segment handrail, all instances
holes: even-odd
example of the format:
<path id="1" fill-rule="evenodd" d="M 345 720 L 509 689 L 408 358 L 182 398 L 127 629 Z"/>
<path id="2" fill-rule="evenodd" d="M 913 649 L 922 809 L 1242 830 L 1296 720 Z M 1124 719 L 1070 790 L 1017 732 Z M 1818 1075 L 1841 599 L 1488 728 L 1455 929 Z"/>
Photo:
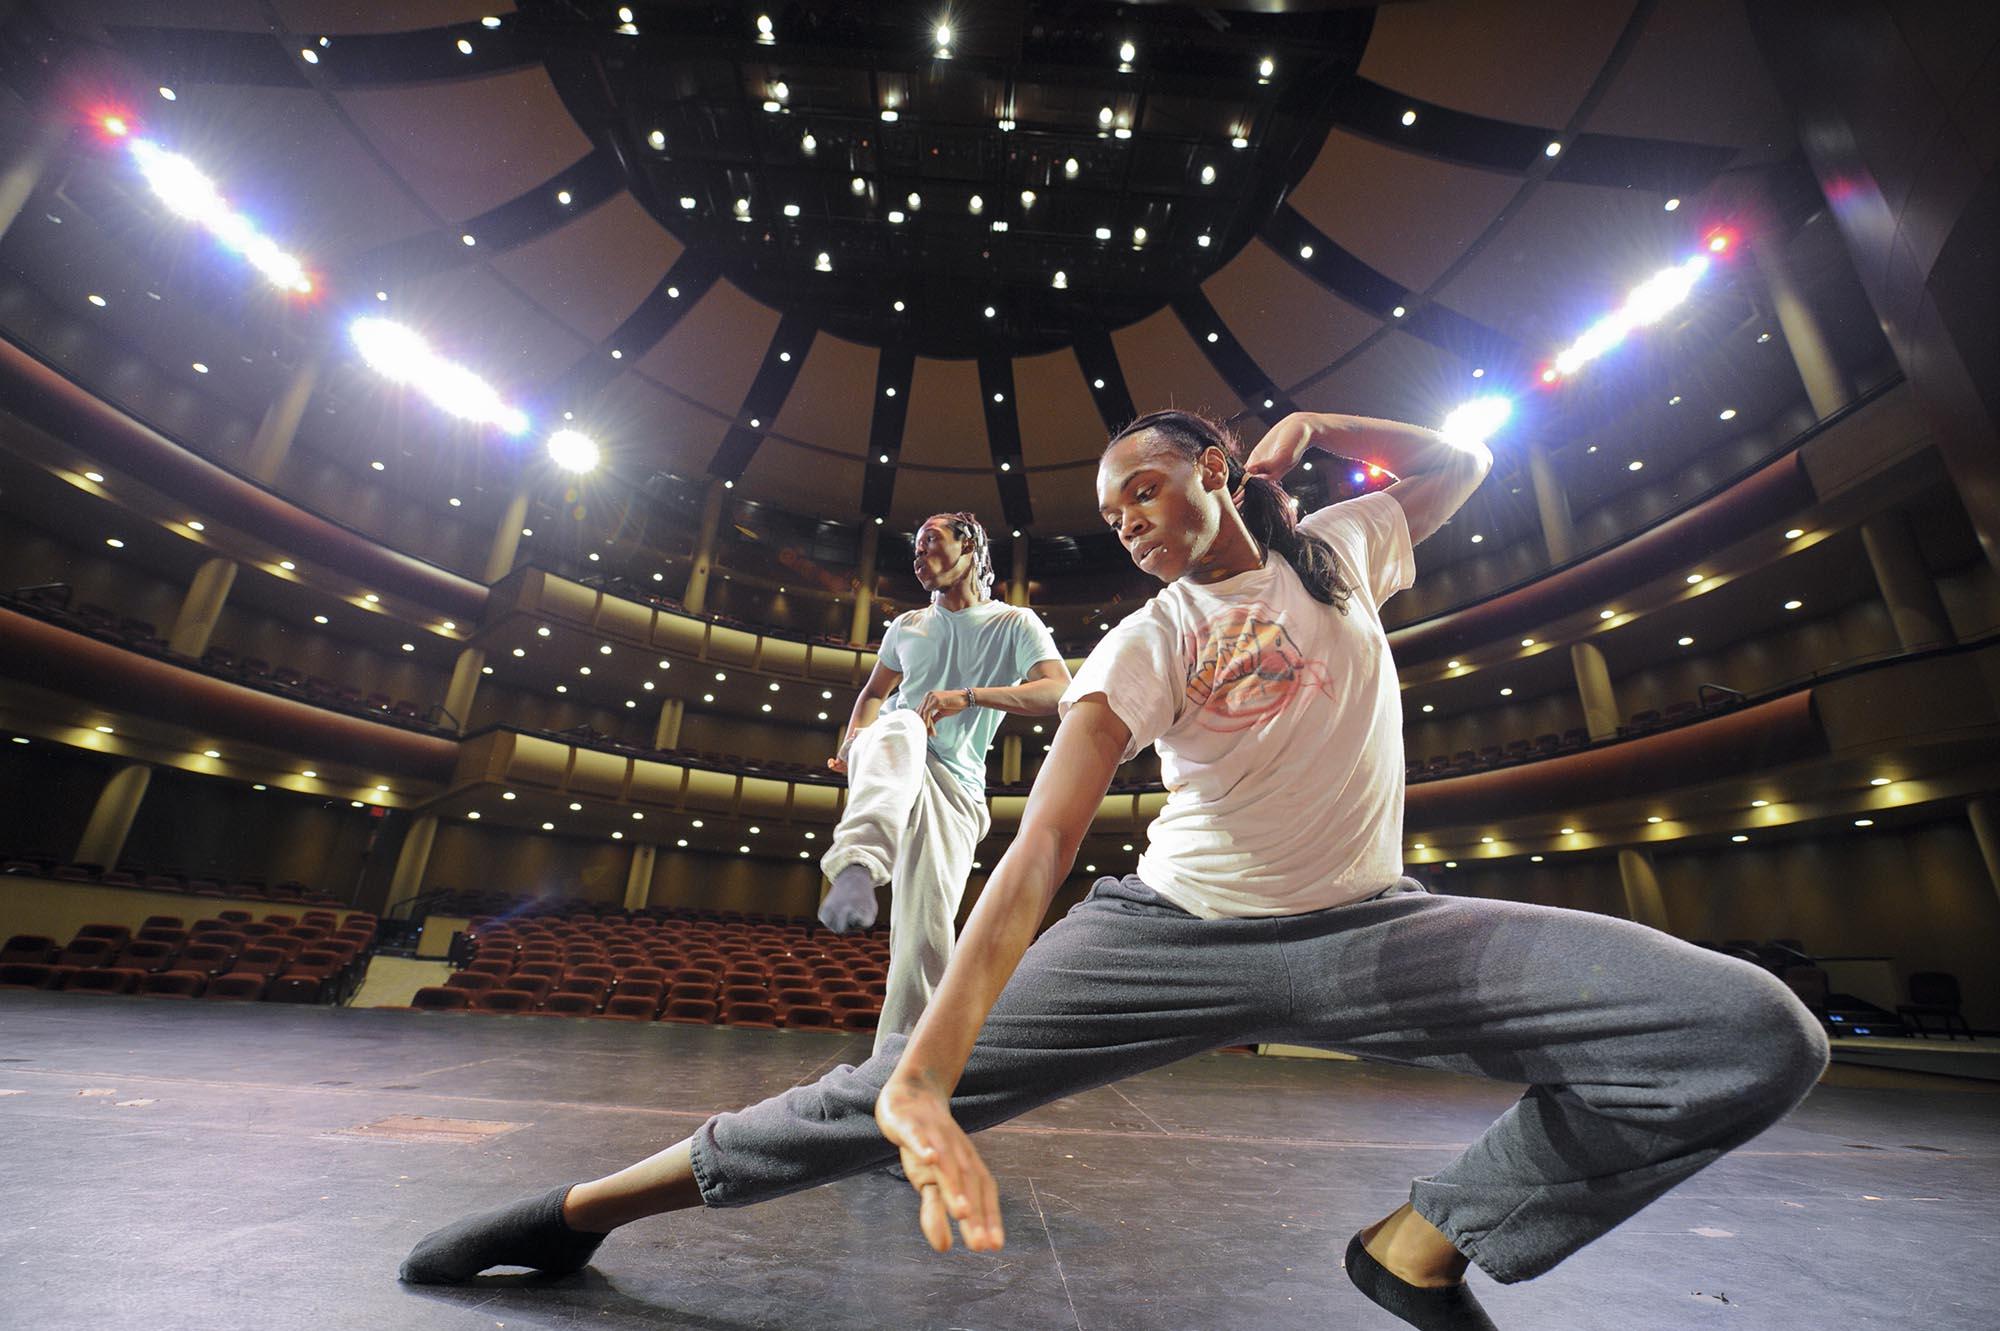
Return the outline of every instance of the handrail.
<path id="1" fill-rule="evenodd" d="M 484 609 L 488 587 L 311 510 L 220 463 L 91 392 L 28 349 L 0 335 L 0 379 L 7 410 L 66 443 L 98 454 L 110 465 L 207 511 L 211 516 L 312 561 L 341 570 L 366 583 L 467 620 L 476 620 Z"/>
<path id="2" fill-rule="evenodd" d="M 1587 549 L 1575 552 L 1569 559 L 1543 567 L 1499 587 L 1479 592 L 1469 599 L 1438 609 L 1417 620 L 1397 625 L 1390 633 L 1414 629 L 1447 615 L 1530 586 L 1630 542 L 1733 489 L 1775 461 L 1797 451 L 1830 428 L 1849 419 L 1905 382 L 1905 377 L 1899 369 L 1855 397 L 1851 402 L 1802 429 L 1779 447 L 1761 456 L 1675 507 L 1665 510 L 1640 526 L 1612 536 Z"/>

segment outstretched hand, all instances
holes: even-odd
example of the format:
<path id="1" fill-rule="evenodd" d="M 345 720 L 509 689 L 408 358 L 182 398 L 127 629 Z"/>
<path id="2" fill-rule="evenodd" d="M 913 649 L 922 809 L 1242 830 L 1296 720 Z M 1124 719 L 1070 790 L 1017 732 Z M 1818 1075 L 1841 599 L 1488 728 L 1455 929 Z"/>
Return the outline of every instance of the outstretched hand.
<path id="1" fill-rule="evenodd" d="M 877 1099 L 875 1118 L 885 1137 L 900 1148 L 902 1166 L 910 1184 L 920 1197 L 920 1228 L 935 1251 L 948 1252 L 952 1246 L 951 1224 L 955 1220 L 967 1249 L 997 1252 L 1005 1243 L 994 1180 L 963 1130 L 952 1118 L 947 1097 L 915 1081 L 892 1077 Z"/>

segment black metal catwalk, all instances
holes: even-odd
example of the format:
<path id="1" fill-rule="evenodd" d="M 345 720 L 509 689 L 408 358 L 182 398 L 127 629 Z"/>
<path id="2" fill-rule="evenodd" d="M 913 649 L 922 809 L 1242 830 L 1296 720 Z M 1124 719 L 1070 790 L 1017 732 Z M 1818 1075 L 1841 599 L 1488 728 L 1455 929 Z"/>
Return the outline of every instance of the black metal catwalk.
<path id="1" fill-rule="evenodd" d="M 1 1323 L 99 1331 L 335 1324 L 371 1328 L 843 1328 L 1393 1330 L 1397 1324 L 1359 1298 L 1338 1269 L 1347 1236 L 1403 1199 L 1410 1178 L 1442 1164 L 1514 1098 L 1509 1086 L 1373 1064 L 1212 1055 L 1051 1105 L 980 1139 L 1002 1189 L 1010 1244 L 998 1255 L 933 1255 L 918 1236 L 910 1192 L 887 1177 L 863 1177 L 756 1208 L 655 1218 L 612 1236 L 587 1272 L 557 1281 L 497 1275 L 463 1288 L 404 1288 L 394 1270 L 413 1241 L 443 1221 L 555 1183 L 594 1176 L 680 1139 L 714 1109 L 734 1107 L 868 1053 L 865 1036 L 111 998 L 0 992 Z M 1860 1328 L 1986 1331 L 2000 1302 L 2000 1269 L 1985 1256 L 2000 1222 L 2000 1084 L 1837 1067 L 1792 1117 L 1540 1280 L 1505 1288 L 1471 1277 L 1500 1326 L 1546 1329 Z"/>

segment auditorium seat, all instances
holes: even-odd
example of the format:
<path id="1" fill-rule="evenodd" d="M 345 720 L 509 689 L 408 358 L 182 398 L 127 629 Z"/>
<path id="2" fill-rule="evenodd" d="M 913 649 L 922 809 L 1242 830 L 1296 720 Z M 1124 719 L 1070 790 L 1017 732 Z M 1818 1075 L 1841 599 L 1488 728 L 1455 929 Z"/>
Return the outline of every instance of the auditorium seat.
<path id="1" fill-rule="evenodd" d="M 9 938 L 0 950 L 0 965 L 11 963 L 29 963 L 46 965 L 53 962 L 62 950 L 56 940 L 47 936 L 27 934 L 18 934 Z"/>
<path id="2" fill-rule="evenodd" d="M 137 993 L 154 997 L 192 999 L 201 996 L 207 986 L 208 976 L 190 970 L 170 970 L 142 976 L 137 986 Z"/>
<path id="3" fill-rule="evenodd" d="M 237 953 L 234 948 L 207 941 L 189 943 L 182 948 L 174 963 L 174 968 L 192 971 L 208 976 L 216 976 L 228 973 L 233 967 Z"/>
<path id="4" fill-rule="evenodd" d="M 107 967 L 97 967 L 77 971 L 64 986 L 66 992 L 104 994 L 126 994 L 131 992 L 144 974 L 138 970 Z"/>
<path id="5" fill-rule="evenodd" d="M 733 1001 L 723 1007 L 722 1022 L 728 1025 L 755 1028 L 776 1029 L 779 1023 L 777 1009 L 769 1002 Z"/>
<path id="6" fill-rule="evenodd" d="M 599 1016 L 618 1020 L 651 1021 L 657 1016 L 661 1005 L 660 997 L 648 997 L 641 994 L 624 994 L 620 993 L 610 998 Z"/>
<path id="7" fill-rule="evenodd" d="M 176 949 L 170 943 L 135 938 L 123 947 L 111 964 L 116 967 L 149 973 L 166 969 L 173 959 Z"/>
<path id="8" fill-rule="evenodd" d="M 610 987 L 610 982 L 598 977 L 577 975 L 573 973 L 560 983 L 549 997 L 549 1001 L 564 994 L 583 996 L 588 999 L 593 1010 L 601 1005 Z"/>
<path id="9" fill-rule="evenodd" d="M 501 989 L 509 989 L 527 994 L 538 1004 L 550 995 L 556 983 L 545 976 L 516 974 L 508 979 Z"/>
<path id="10" fill-rule="evenodd" d="M 851 1008 L 838 1012 L 839 1025 L 845 1030 L 877 1030 L 880 1014 L 879 1008 Z"/>
<path id="11" fill-rule="evenodd" d="M 658 1020 L 665 1022 L 708 1026 L 715 1024 L 718 1012 L 717 1004 L 709 1000 L 689 998 L 671 998 Z"/>
<path id="12" fill-rule="evenodd" d="M 106 967 L 117 953 L 121 944 L 116 940 L 100 937 L 78 935 L 64 948 L 57 958 L 57 963 L 82 969 Z"/>
<path id="13" fill-rule="evenodd" d="M 485 991 L 474 998 L 474 1006 L 477 1011 L 504 1014 L 520 1014 L 533 1012 L 541 1005 L 542 997 L 531 991 L 518 988 L 502 988 Z"/>
<path id="14" fill-rule="evenodd" d="M 469 969 L 452 974 L 446 979 L 443 987 L 475 994 L 503 986 L 504 977 Z"/>
<path id="15" fill-rule="evenodd" d="M 800 1004 L 783 1007 L 782 1012 L 783 1024 L 790 1029 L 818 1029 L 829 1030 L 835 1028 L 836 1023 L 834 1014 L 830 1008 L 813 1004 Z"/>
<path id="16" fill-rule="evenodd" d="M 550 995 L 544 1002 L 540 1010 L 552 1015 L 571 1018 L 594 1016 L 597 1012 L 599 1004 L 591 994 L 580 991 L 559 991 Z"/>
<path id="17" fill-rule="evenodd" d="M 77 930 L 74 938 L 100 938 L 109 940 L 122 947 L 131 937 L 131 929 L 121 923 L 86 923 Z"/>
<path id="18" fill-rule="evenodd" d="M 233 971 L 210 980 L 204 997 L 213 1000 L 260 1001 L 264 998 L 269 984 L 268 977 L 253 972 Z"/>
<path id="19" fill-rule="evenodd" d="M 324 1001 L 328 996 L 328 982 L 326 978 L 309 972 L 288 972 L 271 979 L 265 991 L 264 1000 L 270 1002 L 301 1004 L 314 1004 Z"/>
<path id="20" fill-rule="evenodd" d="M 473 996 L 471 992 L 463 988 L 445 986 L 426 986 L 415 991 L 409 1006 L 414 1010 L 437 1012 L 442 1011 L 460 1012 L 470 1008 Z"/>
<path id="21" fill-rule="evenodd" d="M 11 961 L 0 963 L 0 989 L 53 989 L 60 978 L 57 967 L 41 962 Z"/>

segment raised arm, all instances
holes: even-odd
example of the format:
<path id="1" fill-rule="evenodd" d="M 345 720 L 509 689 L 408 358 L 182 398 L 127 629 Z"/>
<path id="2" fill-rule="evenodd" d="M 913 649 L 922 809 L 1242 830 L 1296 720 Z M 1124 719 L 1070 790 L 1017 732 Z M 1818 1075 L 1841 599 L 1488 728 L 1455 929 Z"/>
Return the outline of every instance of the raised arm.
<path id="1" fill-rule="evenodd" d="M 1281 481 L 1313 448 L 1380 467 L 1399 478 L 1385 490 L 1403 506 L 1414 545 L 1435 532 L 1466 502 L 1491 470 L 1493 457 L 1484 444 L 1451 442 L 1432 429 L 1382 419 L 1327 413 L 1300 412 L 1284 417 L 1252 450 L 1245 463 L 1246 471 Z"/>
<path id="2" fill-rule="evenodd" d="M 876 1119 L 887 1137 L 900 1147 L 905 1173 L 921 1197 L 920 1223 L 927 1240 L 940 1252 L 950 1249 L 952 1219 L 970 1249 L 999 1249 L 1004 1241 L 994 1181 L 967 1137 L 950 1116 L 949 1101 L 987 1015 L 1028 948 L 1058 886 L 1064 881 L 1131 735 L 1100 693 L 1076 701 L 1063 719 L 1030 794 L 1019 831 L 987 883 L 967 923 L 939 987 L 877 1102 Z"/>

